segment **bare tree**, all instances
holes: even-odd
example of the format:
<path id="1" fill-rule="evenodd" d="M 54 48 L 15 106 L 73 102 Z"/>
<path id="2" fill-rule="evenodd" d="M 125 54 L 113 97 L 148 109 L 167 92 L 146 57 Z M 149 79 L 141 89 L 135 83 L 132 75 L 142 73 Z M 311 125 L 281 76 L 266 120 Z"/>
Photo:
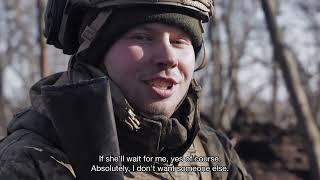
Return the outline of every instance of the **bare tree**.
<path id="1" fill-rule="evenodd" d="M 6 131 L 7 122 L 7 118 L 5 112 L 6 106 L 5 101 L 5 97 L 3 93 L 4 85 L 4 72 L 5 68 L 9 65 L 11 61 L 8 61 L 12 56 L 15 50 L 14 49 L 11 45 L 10 38 L 11 37 L 7 36 L 2 43 L 6 43 L 7 44 L 7 48 L 5 52 L 2 54 L 0 54 L 0 136 L 5 135 Z M 4 9 L 5 13 L 7 13 L 11 12 L 14 8 L 15 7 L 19 6 L 18 5 L 17 1 L 12 2 L 12 4 L 8 4 L 10 3 L 6 1 L 3 5 L 4 5 Z M 9 25 L 11 22 L 12 24 L 12 19 L 10 19 L 7 17 L 5 17 L 6 24 Z"/>
<path id="2" fill-rule="evenodd" d="M 245 17 L 241 23 L 241 28 L 234 26 L 234 22 L 232 21 L 235 16 L 236 10 L 242 9 L 238 7 L 242 5 L 242 2 L 237 1 L 234 0 L 224 1 L 225 9 L 222 15 L 221 22 L 225 27 L 226 38 L 228 51 L 228 58 L 227 77 L 222 80 L 223 82 L 223 86 L 226 87 L 227 91 L 226 95 L 222 97 L 220 117 L 222 125 L 222 129 L 229 130 L 231 126 L 231 122 L 234 118 L 233 116 L 237 110 L 243 108 L 244 104 L 241 97 L 239 87 L 239 77 L 238 79 L 240 64 L 240 60 L 245 53 L 246 45 L 247 44 L 249 35 L 252 29 L 250 13 L 242 15 Z M 225 81 L 231 83 L 225 83 Z"/>
<path id="3" fill-rule="evenodd" d="M 277 123 L 278 115 L 278 102 L 277 104 L 278 96 L 279 83 L 278 72 L 278 66 L 276 61 L 275 60 L 272 64 L 272 79 L 271 77 L 272 85 L 272 98 L 271 102 L 272 120 L 273 122 Z M 278 0 L 274 0 L 270 2 L 270 6 L 272 11 L 273 11 L 273 14 L 278 14 L 279 10 L 279 4 Z"/>
<path id="4" fill-rule="evenodd" d="M 47 52 L 47 48 L 45 40 L 42 33 L 44 28 L 43 18 L 44 12 L 44 4 L 43 0 L 37 0 L 38 18 L 38 31 L 39 33 L 38 37 L 38 41 L 40 48 L 39 65 L 40 63 L 40 76 L 43 77 L 49 75 L 48 61 Z"/>
<path id="5" fill-rule="evenodd" d="M 216 128 L 220 127 L 221 125 L 221 113 L 223 94 L 222 92 L 223 84 L 222 70 L 221 49 L 220 43 L 219 19 L 214 20 L 216 21 L 211 21 L 209 25 L 208 32 L 209 39 L 211 46 L 211 55 L 210 60 L 212 61 L 213 73 L 212 78 L 211 76 L 212 97 L 213 101 L 212 106 L 212 114 L 211 125 Z"/>
<path id="6" fill-rule="evenodd" d="M 3 92 L 3 83 L 4 85 L 3 78 L 4 64 L 4 60 L 1 56 L 0 61 L 0 136 L 4 135 L 5 133 L 6 122 L 5 109 L 4 99 Z"/>
<path id="7" fill-rule="evenodd" d="M 230 80 L 231 80 L 230 89 L 230 97 L 232 96 L 234 97 L 235 105 L 238 107 L 242 106 L 241 105 L 239 91 L 238 77 L 239 61 L 238 54 L 237 50 L 235 46 L 234 34 L 232 33 L 232 29 L 231 20 L 234 10 L 235 2 L 234 0 L 230 0 L 223 18 L 225 23 L 227 36 L 227 40 L 229 53 L 229 61 L 230 63 L 228 71 L 228 75 Z"/>
<path id="8" fill-rule="evenodd" d="M 271 102 L 272 116 L 272 120 L 273 122 L 277 122 L 278 116 L 278 106 L 277 102 L 278 96 L 279 83 L 278 76 L 278 70 L 277 63 L 275 62 L 273 62 L 272 69 L 272 79 L 271 77 L 272 83 L 272 98 Z"/>
<path id="9" fill-rule="evenodd" d="M 35 62 L 38 48 L 34 48 L 37 44 L 32 33 L 37 27 L 33 25 L 36 21 L 34 10 L 36 9 L 34 1 L 29 1 L 13 0 L 11 1 L 2 1 L 5 16 L 4 18 L 6 26 L 0 28 L 4 28 L 4 38 L 0 39 L 2 44 L 5 44 L 5 51 L 0 54 L 0 75 L 1 91 L 0 96 L 1 100 L 0 107 L 0 135 L 3 134 L 6 124 L 11 117 L 11 113 L 15 113 L 20 109 L 29 105 L 28 96 L 28 90 L 35 80 L 39 78 L 39 72 L 38 67 L 39 61 Z M 9 72 L 15 75 L 20 81 L 14 85 L 19 85 L 22 89 L 14 89 L 20 92 L 11 92 L 15 94 L 11 98 L 4 96 L 2 89 L 6 86 L 4 83 L 4 70 L 10 70 Z M 6 82 L 11 82 L 11 80 L 7 78 Z"/>
<path id="10" fill-rule="evenodd" d="M 315 57 L 320 57 L 320 36 L 319 38 L 320 30 L 320 22 L 318 21 L 318 17 L 320 5 L 320 1 L 306 1 L 308 2 L 300 1 L 302 2 L 298 2 L 298 5 L 307 18 L 306 18 L 310 23 L 309 29 L 313 35 L 314 44 L 316 49 L 317 49 L 315 56 Z M 312 98 L 310 98 L 313 103 L 314 107 L 313 109 L 318 126 L 320 129 L 320 93 L 316 91 Z M 318 68 L 318 70 L 316 74 L 314 74 L 315 77 L 319 76 L 320 72 L 320 68 Z M 320 65 L 319 58 L 317 60 Z"/>
<path id="11" fill-rule="evenodd" d="M 304 145 L 309 152 L 309 158 L 312 177 L 315 180 L 320 178 L 320 135 L 311 112 L 309 103 L 304 90 L 301 83 L 300 76 L 298 72 L 297 65 L 289 51 L 286 50 L 284 46 L 283 40 L 276 21 L 275 15 L 271 8 L 270 1 L 268 0 L 261 0 L 261 2 L 270 36 L 273 46 L 275 60 L 277 61 L 282 72 L 285 82 L 287 88 L 291 98 L 292 105 L 294 109 L 302 132 L 306 140 Z"/>

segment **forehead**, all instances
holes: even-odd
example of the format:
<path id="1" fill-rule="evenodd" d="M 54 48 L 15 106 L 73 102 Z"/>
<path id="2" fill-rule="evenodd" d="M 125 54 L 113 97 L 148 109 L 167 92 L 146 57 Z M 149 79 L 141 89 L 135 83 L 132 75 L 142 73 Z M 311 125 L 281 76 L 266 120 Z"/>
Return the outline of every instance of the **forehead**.
<path id="1" fill-rule="evenodd" d="M 128 32 L 142 31 L 158 33 L 168 32 L 180 35 L 188 36 L 182 29 L 174 25 L 164 24 L 165 23 L 160 23 L 154 22 L 156 23 L 147 23 L 136 26 L 130 29 Z"/>

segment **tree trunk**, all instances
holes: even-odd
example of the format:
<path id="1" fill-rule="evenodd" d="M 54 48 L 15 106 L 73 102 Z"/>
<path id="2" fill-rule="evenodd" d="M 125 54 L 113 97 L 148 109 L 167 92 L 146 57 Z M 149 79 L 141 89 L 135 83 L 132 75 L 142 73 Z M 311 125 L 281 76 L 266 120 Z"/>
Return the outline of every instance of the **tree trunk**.
<path id="1" fill-rule="evenodd" d="M 272 121 L 276 123 L 278 123 L 278 107 L 277 102 L 278 90 L 279 86 L 278 79 L 277 66 L 276 62 L 273 62 L 272 67 L 272 101 L 271 105 L 272 113 Z"/>
<path id="2" fill-rule="evenodd" d="M 211 79 L 212 91 L 212 99 L 213 97 L 212 110 L 213 116 L 211 125 L 215 128 L 219 128 L 221 125 L 221 117 L 222 101 L 223 97 L 222 90 L 222 66 L 221 55 L 220 38 L 219 25 L 219 21 L 217 20 L 215 21 L 211 21 L 209 25 L 208 35 L 210 39 L 210 41 L 212 48 L 211 57 L 213 69 L 213 74 Z"/>
<path id="3" fill-rule="evenodd" d="M 4 63 L 2 58 L 0 58 L 0 137 L 5 135 L 6 133 L 6 124 L 7 126 L 6 121 L 5 112 L 5 108 L 3 93 L 3 77 Z"/>
<path id="4" fill-rule="evenodd" d="M 236 48 L 234 39 L 234 35 L 232 32 L 231 21 L 231 17 L 233 13 L 235 4 L 235 0 L 230 0 L 227 9 L 228 13 L 227 14 L 226 13 L 224 18 L 225 22 L 227 36 L 227 40 L 229 53 L 229 63 L 230 61 L 228 73 L 231 81 L 231 84 L 230 89 L 233 95 L 234 101 L 236 108 L 240 108 L 241 107 L 241 103 L 240 99 L 239 90 L 238 76 L 239 64 L 238 52 Z"/>
<path id="5" fill-rule="evenodd" d="M 48 75 L 49 75 L 48 61 L 47 54 L 47 48 L 44 37 L 42 34 L 44 25 L 43 20 L 44 8 L 44 4 L 43 0 L 37 0 L 38 18 L 38 33 L 39 31 L 38 41 L 40 48 L 39 62 L 40 66 L 40 75 L 42 78 Z"/>
<path id="6" fill-rule="evenodd" d="M 265 15 L 266 22 L 270 35 L 273 46 L 275 59 L 278 63 L 283 75 L 285 83 L 290 95 L 291 102 L 298 120 L 298 123 L 305 138 L 304 145 L 308 153 L 310 164 L 311 171 L 311 175 L 312 179 L 316 180 L 320 179 L 320 135 L 311 112 L 309 103 L 301 83 L 300 77 L 297 68 L 297 64 L 293 59 L 291 55 L 284 47 L 283 40 L 279 30 L 277 26 L 276 18 L 271 9 L 269 0 L 261 0 L 262 7 Z"/>

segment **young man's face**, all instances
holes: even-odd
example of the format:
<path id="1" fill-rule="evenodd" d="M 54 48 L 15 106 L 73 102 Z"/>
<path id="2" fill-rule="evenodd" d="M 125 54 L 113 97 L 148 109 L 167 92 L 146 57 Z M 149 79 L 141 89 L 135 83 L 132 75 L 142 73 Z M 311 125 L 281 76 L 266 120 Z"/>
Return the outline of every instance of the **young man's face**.
<path id="1" fill-rule="evenodd" d="M 176 27 L 158 23 L 151 23 L 138 26 L 132 29 L 115 42 L 105 56 L 104 62 L 110 77 L 120 88 L 127 99 L 134 108 L 141 112 L 154 115 L 163 115 L 170 117 L 173 113 L 175 109 L 186 93 L 190 84 L 193 74 L 195 63 L 195 55 L 191 40 L 188 35 Z"/>

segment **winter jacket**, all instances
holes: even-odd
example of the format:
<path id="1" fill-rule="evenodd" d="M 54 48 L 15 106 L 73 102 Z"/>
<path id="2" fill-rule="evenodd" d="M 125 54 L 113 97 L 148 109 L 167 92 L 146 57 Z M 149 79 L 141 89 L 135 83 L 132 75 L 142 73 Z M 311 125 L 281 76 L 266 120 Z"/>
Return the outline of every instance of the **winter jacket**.
<path id="1" fill-rule="evenodd" d="M 127 123 L 119 120 L 121 116 L 111 103 L 109 79 L 101 77 L 82 81 L 71 84 L 65 82 L 64 77 L 67 73 L 60 73 L 41 80 L 32 87 L 30 93 L 32 106 L 26 110 L 15 115 L 8 127 L 8 136 L 0 142 L 0 180 L 13 180 L 17 179 L 26 180 L 38 180 L 105 179 L 148 179 L 201 179 L 208 180 L 212 179 L 223 180 L 228 179 L 233 180 L 250 179 L 238 156 L 226 136 L 198 121 L 199 114 L 196 107 L 191 106 L 186 103 L 182 103 L 177 118 L 165 121 L 143 118 L 140 131 L 126 131 Z M 190 172 L 138 172 L 132 171 L 132 163 L 137 167 L 141 162 L 136 163 L 124 162 L 114 162 L 108 163 L 99 161 L 99 156 L 108 154 L 115 157 L 120 155 L 131 156 L 165 157 L 169 159 L 175 157 L 189 157 L 193 154 L 199 156 L 199 151 L 204 151 L 200 154 L 210 157 L 218 157 L 218 161 L 203 162 L 211 169 L 210 173 Z M 130 172 L 118 171 L 98 172 L 97 167 L 112 167 L 130 167 Z M 157 167 L 183 166 L 183 162 L 158 163 L 151 162 Z M 185 166 L 202 166 L 191 162 Z"/>

